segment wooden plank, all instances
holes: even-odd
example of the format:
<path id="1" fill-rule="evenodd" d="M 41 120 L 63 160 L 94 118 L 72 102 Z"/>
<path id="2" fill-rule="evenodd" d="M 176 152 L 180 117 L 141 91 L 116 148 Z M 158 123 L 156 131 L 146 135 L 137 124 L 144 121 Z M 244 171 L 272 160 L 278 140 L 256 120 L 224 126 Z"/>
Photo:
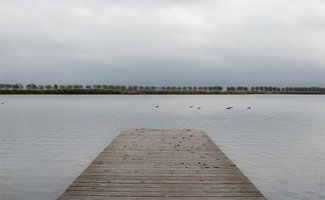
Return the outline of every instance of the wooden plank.
<path id="1" fill-rule="evenodd" d="M 265 198 L 263 197 L 172 197 L 167 196 L 163 197 L 117 197 L 97 196 L 66 196 L 64 193 L 60 198 L 60 200 L 105 200 L 109 199 L 120 200 L 167 200 L 165 199 L 172 200 L 198 200 L 198 199 L 201 200 L 265 200 Z"/>
<path id="2" fill-rule="evenodd" d="M 183 199 L 192 200 L 196 199 L 205 200 L 261 200 L 266 198 L 261 193 L 236 166 L 216 145 L 203 131 L 188 129 L 183 130 L 169 129 L 126 129 L 119 134 L 111 144 L 107 146 L 87 168 L 67 189 L 59 198 L 61 200 L 101 200 L 105 199 L 124 200 L 136 200 L 140 199 L 147 200 L 156 200 L 165 199 L 176 200 Z"/>

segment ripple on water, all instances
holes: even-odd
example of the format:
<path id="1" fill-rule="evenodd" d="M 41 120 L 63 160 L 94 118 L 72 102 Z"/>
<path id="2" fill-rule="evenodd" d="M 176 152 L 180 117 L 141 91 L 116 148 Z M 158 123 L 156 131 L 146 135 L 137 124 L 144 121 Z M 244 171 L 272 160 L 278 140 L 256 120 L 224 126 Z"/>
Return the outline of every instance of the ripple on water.
<path id="1" fill-rule="evenodd" d="M 188 96 L 104 96 L 27 96 L 0 96 L 5 103 L 1 108 L 1 126 L 0 199 L 30 199 L 39 200 L 56 199 L 65 189 L 88 165 L 119 133 L 123 128 L 192 128 L 204 130 L 211 138 L 236 164 L 269 199 L 306 199 L 317 200 L 324 199 L 325 156 L 324 114 L 320 106 L 324 106 L 324 96 L 284 95 Z M 225 110 L 229 106 L 235 106 L 230 110 Z M 246 110 L 247 106 L 251 106 L 252 110 Z M 201 105 L 201 109 L 193 109 Z M 159 109 L 154 107 L 159 104 Z M 193 105 L 192 110 L 188 105 Z"/>

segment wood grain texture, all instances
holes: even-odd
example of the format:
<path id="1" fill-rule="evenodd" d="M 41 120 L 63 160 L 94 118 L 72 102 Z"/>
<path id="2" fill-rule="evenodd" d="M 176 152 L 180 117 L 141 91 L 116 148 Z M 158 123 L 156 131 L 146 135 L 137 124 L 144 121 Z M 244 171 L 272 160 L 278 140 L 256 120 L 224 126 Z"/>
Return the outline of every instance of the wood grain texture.
<path id="1" fill-rule="evenodd" d="M 87 168 L 67 189 L 59 198 L 59 200 L 153 200 L 167 199 L 174 200 L 246 200 L 264 200 L 266 199 L 248 179 L 237 167 L 216 145 L 204 132 L 198 130 L 188 129 L 183 130 L 169 129 L 126 129 L 119 134 L 111 144 L 107 146 Z"/>

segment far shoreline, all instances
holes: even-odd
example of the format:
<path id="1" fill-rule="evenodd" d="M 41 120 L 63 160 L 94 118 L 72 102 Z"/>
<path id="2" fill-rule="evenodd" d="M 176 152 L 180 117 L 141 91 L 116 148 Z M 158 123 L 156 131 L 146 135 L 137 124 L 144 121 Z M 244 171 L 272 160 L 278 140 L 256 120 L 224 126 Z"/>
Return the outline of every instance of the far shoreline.
<path id="1" fill-rule="evenodd" d="M 28 84 L 25 86 L 21 84 L 0 84 L 0 94 L 9 95 L 81 95 L 232 95 L 271 94 L 285 94 L 290 95 L 295 94 L 300 95 L 321 94 L 325 94 L 325 87 L 283 87 L 261 86 L 246 87 L 244 86 L 231 87 L 213 86 L 165 86 L 161 87 L 151 86 L 144 86 L 106 85 L 56 85 L 58 84 L 50 85 L 44 85 Z"/>
<path id="2" fill-rule="evenodd" d="M 228 92 L 230 91 L 214 92 L 198 92 L 194 93 L 184 92 L 161 92 L 163 91 L 155 92 L 131 92 L 133 93 L 127 92 L 129 93 L 118 91 L 98 91 L 94 92 L 90 91 L 59 91 L 61 90 L 53 91 L 45 91 L 47 90 L 42 91 L 14 90 L 0 90 L 0 95 L 131 95 L 129 96 L 138 95 L 185 95 L 183 96 L 190 95 L 225 95 L 324 95 L 325 93 L 317 92 L 250 92 L 234 91 Z"/>

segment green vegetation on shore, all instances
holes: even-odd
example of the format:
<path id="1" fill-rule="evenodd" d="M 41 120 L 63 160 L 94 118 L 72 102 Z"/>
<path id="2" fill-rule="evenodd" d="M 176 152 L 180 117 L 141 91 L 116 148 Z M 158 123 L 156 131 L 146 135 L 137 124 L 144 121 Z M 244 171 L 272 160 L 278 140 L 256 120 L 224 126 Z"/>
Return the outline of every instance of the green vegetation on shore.
<path id="1" fill-rule="evenodd" d="M 165 87 L 145 86 L 131 86 L 109 85 L 89 85 L 85 86 L 81 85 L 43 85 L 29 84 L 25 86 L 21 84 L 0 84 L 0 94 L 131 94 L 199 94 L 266 94 L 325 94 L 325 88 L 319 87 L 267 87 L 263 86 L 251 87 L 251 88 L 239 86 L 237 87 L 230 87 L 224 88 L 220 86 L 202 87 L 173 87 L 169 86 Z"/>

